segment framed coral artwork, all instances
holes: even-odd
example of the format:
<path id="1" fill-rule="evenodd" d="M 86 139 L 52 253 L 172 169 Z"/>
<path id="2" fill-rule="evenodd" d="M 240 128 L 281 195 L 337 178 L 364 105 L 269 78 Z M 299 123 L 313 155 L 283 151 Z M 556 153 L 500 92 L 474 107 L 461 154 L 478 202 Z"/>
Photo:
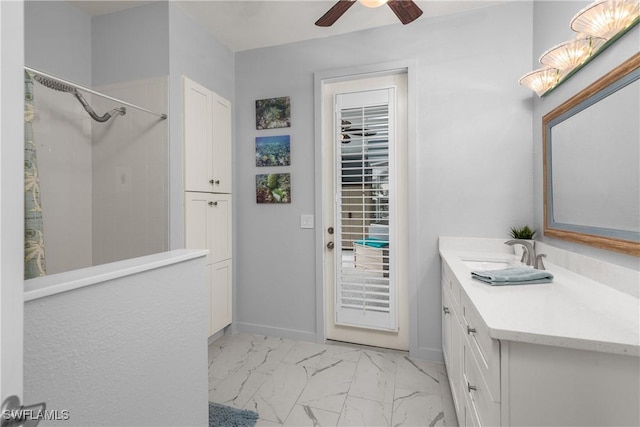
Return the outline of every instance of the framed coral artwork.
<path id="1" fill-rule="evenodd" d="M 256 200 L 258 204 L 274 204 L 291 203 L 291 177 L 290 173 L 283 173 L 279 174 L 274 173 L 270 174 L 256 174 Z"/>
<path id="2" fill-rule="evenodd" d="M 256 109 L 256 130 L 266 129 L 291 127 L 290 108 L 290 97 L 283 97 L 264 99 L 255 101 Z"/>

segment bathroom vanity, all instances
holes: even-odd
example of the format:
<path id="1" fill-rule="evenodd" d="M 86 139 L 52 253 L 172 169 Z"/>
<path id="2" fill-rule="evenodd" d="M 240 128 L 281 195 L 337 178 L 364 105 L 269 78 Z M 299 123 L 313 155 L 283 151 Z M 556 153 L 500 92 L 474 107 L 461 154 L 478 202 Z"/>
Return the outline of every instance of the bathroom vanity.
<path id="1" fill-rule="evenodd" d="M 442 261 L 442 333 L 444 357 L 459 423 L 463 426 L 571 426 L 640 425 L 640 306 L 638 297 L 613 288 L 554 264 L 552 256 L 545 262 L 554 279 L 552 283 L 531 285 L 491 286 L 472 279 L 469 272 L 476 269 L 500 269 L 507 263 L 517 262 L 511 249 L 499 239 L 465 239 L 440 237 L 440 253 Z M 637 272 L 627 270 L 620 276 L 633 282 Z"/>

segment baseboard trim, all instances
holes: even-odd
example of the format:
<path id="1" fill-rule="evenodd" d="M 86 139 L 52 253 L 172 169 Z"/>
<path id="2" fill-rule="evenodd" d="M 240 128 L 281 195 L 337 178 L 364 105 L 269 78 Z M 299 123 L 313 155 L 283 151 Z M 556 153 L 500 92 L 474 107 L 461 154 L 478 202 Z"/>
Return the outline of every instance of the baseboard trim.
<path id="1" fill-rule="evenodd" d="M 235 323 L 235 331 L 274 337 L 288 339 L 311 342 L 316 342 L 316 334 L 311 332 L 280 328 L 266 326 L 248 323 Z"/>
<path id="2" fill-rule="evenodd" d="M 418 349 L 415 353 L 411 352 L 409 357 L 425 360 L 432 362 L 439 363 L 444 363 L 444 359 L 443 354 L 441 349 L 437 349 L 425 347 L 418 347 Z"/>

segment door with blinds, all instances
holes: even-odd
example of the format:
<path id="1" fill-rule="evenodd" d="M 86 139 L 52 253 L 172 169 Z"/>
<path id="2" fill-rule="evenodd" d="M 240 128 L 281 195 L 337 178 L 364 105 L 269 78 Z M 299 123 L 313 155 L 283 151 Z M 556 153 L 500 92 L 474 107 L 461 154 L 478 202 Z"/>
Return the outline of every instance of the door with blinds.
<path id="1" fill-rule="evenodd" d="M 327 338 L 337 340 L 406 350 L 408 346 L 408 304 L 406 292 L 406 230 L 403 226 L 406 213 L 406 150 L 406 75 L 395 75 L 333 84 L 329 91 L 333 93 L 331 137 L 326 138 L 326 154 L 330 154 L 331 166 L 326 169 L 325 195 L 332 194 L 325 219 L 332 223 L 333 233 L 326 237 L 333 243 L 327 246 L 327 284 L 328 307 L 327 314 Z"/>

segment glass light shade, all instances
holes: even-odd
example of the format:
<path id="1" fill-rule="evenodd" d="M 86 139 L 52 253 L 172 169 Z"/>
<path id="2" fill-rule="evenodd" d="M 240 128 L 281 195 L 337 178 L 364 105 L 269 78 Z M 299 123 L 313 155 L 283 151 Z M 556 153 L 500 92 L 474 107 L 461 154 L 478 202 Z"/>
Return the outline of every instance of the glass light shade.
<path id="1" fill-rule="evenodd" d="M 585 38 L 579 38 L 564 42 L 555 46 L 543 53 L 539 60 L 541 64 L 560 70 L 566 73 L 572 70 L 586 60 L 600 47 L 605 43 L 605 39 L 594 37 L 587 37 Z"/>
<path id="2" fill-rule="evenodd" d="M 374 8 L 384 5 L 389 0 L 359 0 L 361 4 L 362 4 L 367 7 Z"/>
<path id="3" fill-rule="evenodd" d="M 578 12 L 571 21 L 571 27 L 574 31 L 584 33 L 607 40 L 611 38 L 634 22 L 640 15 L 640 2 L 637 0 L 599 0 Z"/>
<path id="4" fill-rule="evenodd" d="M 537 95 L 540 96 L 555 86 L 558 82 L 560 78 L 560 73 L 558 69 L 547 67 L 541 69 L 535 70 L 523 76 L 519 81 L 520 84 L 536 92 Z"/>

